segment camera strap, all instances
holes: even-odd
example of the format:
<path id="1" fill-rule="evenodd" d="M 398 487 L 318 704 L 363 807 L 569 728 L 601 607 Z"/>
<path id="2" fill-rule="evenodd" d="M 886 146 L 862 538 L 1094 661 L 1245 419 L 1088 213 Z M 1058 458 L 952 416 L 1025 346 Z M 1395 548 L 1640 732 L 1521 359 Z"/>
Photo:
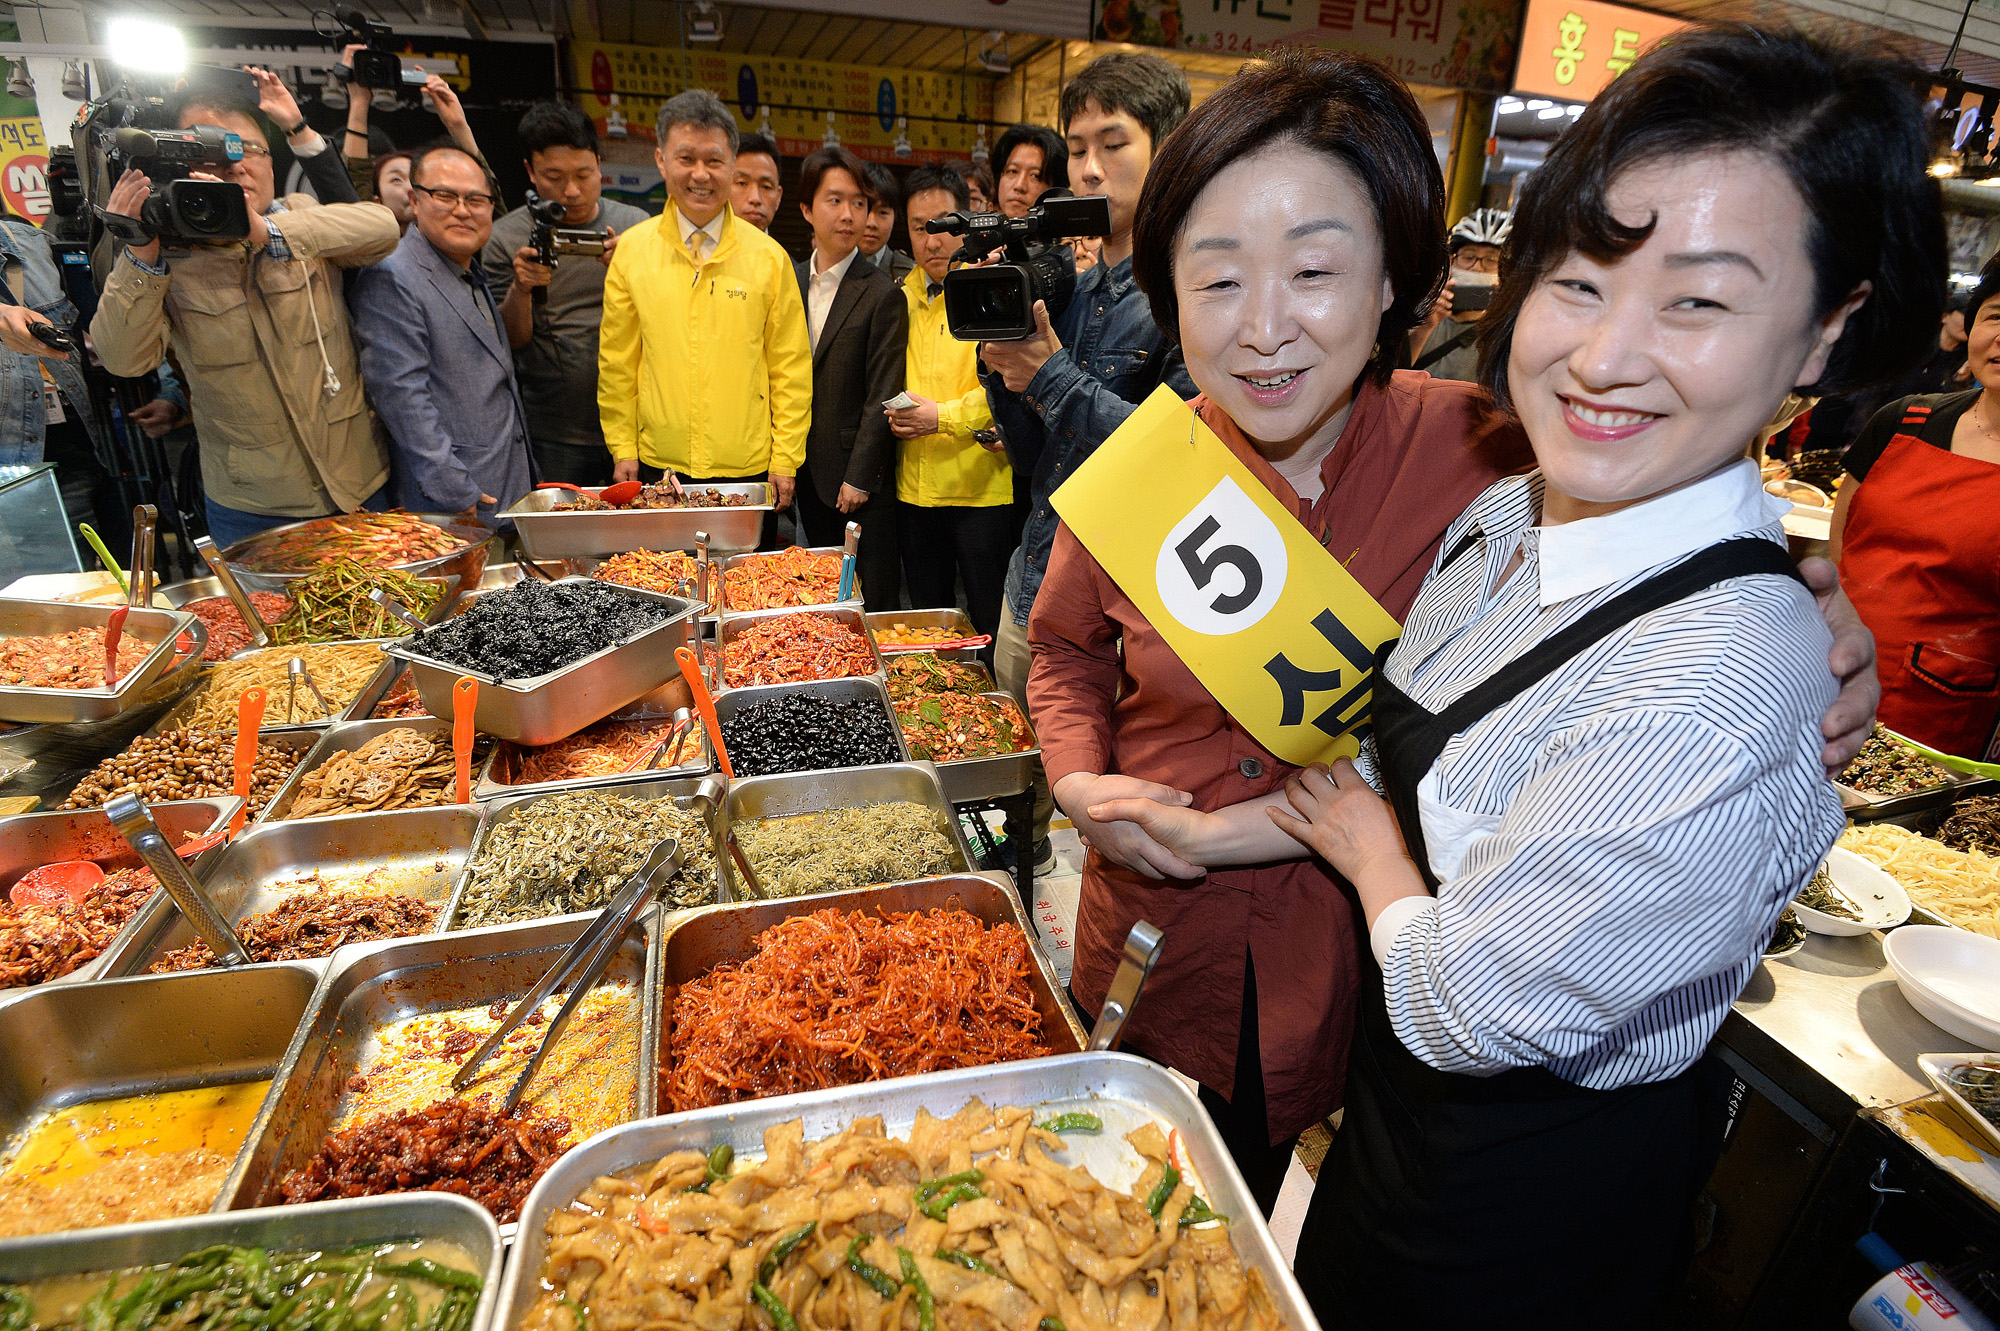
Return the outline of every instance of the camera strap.
<path id="1" fill-rule="evenodd" d="M 1425 370 L 1454 352 L 1471 343 L 1477 335 L 1478 329 L 1476 323 L 1419 358 L 1411 368 L 1418 370 Z"/>

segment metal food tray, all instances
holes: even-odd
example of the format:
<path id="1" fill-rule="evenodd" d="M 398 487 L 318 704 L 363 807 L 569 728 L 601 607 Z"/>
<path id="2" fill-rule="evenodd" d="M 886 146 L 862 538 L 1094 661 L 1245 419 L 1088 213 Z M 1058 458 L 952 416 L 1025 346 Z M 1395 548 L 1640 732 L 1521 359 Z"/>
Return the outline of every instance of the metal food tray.
<path id="1" fill-rule="evenodd" d="M 506 741 L 495 743 L 475 781 L 474 798 L 482 801 L 545 792 L 644 783 L 666 778 L 697 777 L 710 773 L 714 766 L 705 728 L 697 718 L 690 717 L 692 724 L 689 733 L 696 737 L 699 747 L 695 757 L 677 766 L 643 768 L 636 771 L 596 777 L 581 777 L 537 783 L 513 784 L 498 779 L 502 770 L 509 770 L 521 747 Z M 628 709 L 604 718 L 606 722 L 624 720 L 673 721 L 686 709 L 670 717 L 642 709 Z"/>
<path id="2" fill-rule="evenodd" d="M 898 763 L 908 763 L 910 758 L 882 678 L 870 676 L 833 680 L 743 687 L 717 694 L 714 700 L 718 729 L 745 709 L 780 696 L 797 693 L 811 693 L 836 701 L 873 700 L 881 706 L 888 721 Z M 824 769 L 804 769 L 851 774 L 870 770 L 867 766 Z M 722 742 L 726 749 L 728 742 L 725 733 Z M 742 780 L 769 779 L 759 776 Z M 800 775 L 795 772 L 770 775 Z"/>
<path id="3" fill-rule="evenodd" d="M 768 558 L 784 552 L 746 550 L 746 552 L 731 555 L 721 560 L 721 571 L 725 578 L 725 588 L 721 596 L 722 604 L 721 613 L 724 620 L 733 616 L 765 613 L 760 610 L 735 610 L 728 605 L 726 589 L 726 574 L 728 570 L 761 559 Z M 828 609 L 837 606 L 860 610 L 863 605 L 861 593 L 861 576 L 857 565 L 852 595 L 848 599 L 804 606 L 778 607 L 774 609 L 794 611 Z M 845 556 L 844 546 L 805 547 L 811 554 L 840 558 Z"/>
<path id="4" fill-rule="evenodd" d="M 420 513 L 411 515 L 460 539 L 459 548 L 414 562 L 382 566 L 415 575 L 458 575 L 461 587 L 476 584 L 483 573 L 497 531 L 483 522 L 454 514 Z M 254 566 L 267 547 L 296 530 L 327 519 L 317 517 L 269 529 L 238 541 L 221 552 L 245 591 L 287 591 L 290 584 L 311 576 L 314 571 L 280 573 L 260 570 Z"/>
<path id="5" fill-rule="evenodd" d="M 485 1331 L 498 1296 L 505 1250 L 491 1215 L 469 1199 L 446 1193 L 415 1193 L 339 1200 L 237 1213 L 222 1213 L 0 1241 L 0 1280 L 11 1283 L 166 1264 L 215 1245 L 258 1247 L 275 1252 L 327 1252 L 405 1242 L 431 1241 L 451 1244 L 464 1252 L 484 1284 L 467 1331 Z"/>
<path id="6" fill-rule="evenodd" d="M 1005 754 L 937 762 L 936 767 L 947 798 L 954 805 L 996 800 L 1020 795 L 1031 787 L 1033 770 L 1040 757 L 1039 742 L 1025 712 L 1010 694 L 996 691 L 977 695 L 991 702 L 1012 704 L 1022 716 L 1030 743 L 1028 748 Z"/>
<path id="7" fill-rule="evenodd" d="M 582 576 L 595 578 L 596 571 L 610 556 L 600 557 L 573 557 L 562 560 L 555 576 Z M 705 631 L 712 633 L 721 616 L 719 609 L 704 605 L 701 609 L 699 619 Z M 719 582 L 722 558 L 712 556 L 711 579 L 716 582 L 718 600 L 720 595 Z"/>
<path id="8" fill-rule="evenodd" d="M 872 635 L 898 624 L 908 628 L 943 628 L 951 630 L 958 639 L 978 636 L 978 631 L 965 611 L 956 607 L 868 613 L 865 617 Z M 883 645 L 878 638 L 878 650 L 885 656 L 929 650 L 946 659 L 978 663 L 980 648 L 959 648 L 943 649 L 921 645 Z"/>
<path id="9" fill-rule="evenodd" d="M 1945 808 L 1964 797 L 2000 792 L 2000 783 L 1984 777 L 1955 773 L 1956 780 L 1926 787 L 1900 795 L 1877 795 L 1835 782 L 1835 788 L 1847 816 L 1856 821 L 1898 820 L 1905 817 Z"/>
<path id="10" fill-rule="evenodd" d="M 721 780 L 707 777 L 667 778 L 655 772 L 650 780 L 633 782 L 587 781 L 494 799 L 484 805 L 484 816 L 449 899 L 439 930 L 455 930 L 473 870 L 495 829 L 517 811 L 549 796 L 589 789 L 630 800 L 672 797 L 681 810 L 693 809 L 698 796 L 707 796 L 711 808 L 703 820 L 710 832 L 710 849 L 717 866 L 717 903 L 722 904 L 745 898 L 742 892 L 732 892 L 733 879 L 722 869 L 727 857 L 720 830 Z M 549 921 L 588 921 L 599 912 L 592 911 L 559 914 L 543 918 Z M 519 927 L 515 925 L 485 926 L 489 928 Z"/>
<path id="11" fill-rule="evenodd" d="M 760 543 L 764 519 L 775 507 L 772 488 L 766 481 L 704 484 L 698 488 L 743 495 L 754 501 L 743 506 L 722 508 L 622 509 L 558 512 L 554 508 L 572 494 L 566 490 L 534 490 L 499 515 L 513 520 L 521 545 L 532 560 L 597 557 L 635 550 L 695 549 L 697 532 L 706 532 L 711 549 L 718 552 L 751 551 Z M 591 496 L 599 495 L 604 487 L 583 487 Z"/>
<path id="12" fill-rule="evenodd" d="M 937 768 L 929 762 L 906 762 L 896 764 L 747 778 L 731 781 L 716 820 L 717 835 L 726 840 L 734 823 L 745 819 L 799 815 L 892 802 L 910 802 L 930 807 L 951 843 L 954 861 L 948 872 L 961 875 L 972 874 L 976 864 L 940 783 Z M 720 862 L 735 900 L 764 900 L 738 879 L 733 859 L 725 855 Z M 772 900 L 823 902 L 830 893 Z"/>
<path id="13" fill-rule="evenodd" d="M 1317 1331 L 1318 1325 L 1212 1121 L 1195 1097 L 1169 1070 L 1134 1056 L 1112 1053 L 1081 1053 L 981 1068 L 951 1071 L 724 1106 L 627 1125 L 602 1134 L 563 1157 L 537 1184 L 525 1204 L 491 1331 L 510 1331 L 519 1324 L 540 1293 L 549 1218 L 567 1207 L 596 1177 L 636 1169 L 675 1151 L 731 1144 L 739 1158 L 761 1158 L 765 1129 L 799 1118 L 807 1141 L 823 1140 L 865 1116 L 880 1116 L 887 1133 L 905 1137 L 920 1107 L 939 1117 L 951 1116 L 975 1097 L 992 1107 L 1022 1106 L 1044 1115 L 1085 1109 L 1105 1119 L 1106 1131 L 1094 1137 L 1070 1136 L 1066 1155 L 1110 1186 L 1129 1189 L 1140 1172 L 1138 1157 L 1122 1136 L 1147 1120 L 1178 1131 L 1196 1186 L 1216 1211 L 1230 1217 L 1228 1232 L 1239 1258 L 1259 1272 L 1290 1331 Z"/>
<path id="14" fill-rule="evenodd" d="M 481 681 L 475 708 L 476 728 L 498 738 L 538 746 L 561 740 L 629 704 L 679 675 L 673 650 L 693 637 L 695 604 L 683 598 L 601 582 L 625 595 L 661 602 L 669 612 L 663 620 L 551 673 L 505 681 L 422 655 L 400 638 L 384 648 L 386 655 L 407 662 L 414 675 L 418 693 L 434 717 L 451 717 L 451 691 L 457 678 L 470 673 Z M 564 578 L 561 583 L 590 583 L 590 578 Z M 489 593 L 474 593 L 461 599 L 467 604 Z"/>
<path id="15" fill-rule="evenodd" d="M 711 683 L 712 691 L 718 694 L 738 688 L 767 687 L 759 685 L 731 686 L 724 681 L 722 658 L 726 647 L 746 631 L 768 621 L 802 615 L 819 615 L 824 616 L 860 633 L 870 653 L 873 669 L 865 675 L 837 677 L 845 678 L 886 680 L 883 659 L 858 605 L 843 604 L 834 606 L 779 609 L 731 614 L 722 620 L 717 630 Z M 794 680 L 784 683 L 830 682 L 826 681 Z"/>
<path id="16" fill-rule="evenodd" d="M 302 730 L 262 731 L 258 732 L 260 746 L 268 745 L 289 753 L 295 770 L 304 760 L 318 738 L 317 732 Z M 63 781 L 43 791 L 43 797 L 51 809 L 70 798 L 76 788 L 96 767 L 129 749 L 129 742 L 86 771 L 77 773 L 73 779 Z M 149 806 L 156 809 L 186 802 L 162 800 Z M 233 795 L 223 794 L 205 798 L 233 803 Z M 206 863 L 211 863 L 219 854 L 219 849 L 207 853 Z M 144 737 L 151 738 L 161 732 L 157 726 L 146 732 Z M 225 760 L 225 768 L 231 765 Z"/>
<path id="17" fill-rule="evenodd" d="M 263 1106 L 223 1188 L 219 1209 L 239 1210 L 278 1202 L 281 1179 L 315 1155 L 347 1101 L 346 1083 L 378 1053 L 380 1031 L 389 1024 L 417 1014 L 444 1012 L 521 997 L 587 928 L 588 920 L 579 917 L 344 947 L 323 974 L 278 1070 L 276 1087 Z M 654 1114 L 657 1090 L 659 932 L 655 915 L 649 912 L 625 939 L 604 972 L 604 981 L 631 984 L 640 1014 L 632 1072 L 635 1120 Z"/>
<path id="18" fill-rule="evenodd" d="M 422 734 L 441 736 L 449 745 L 452 735 L 453 722 L 427 718 L 392 718 L 339 722 L 317 733 L 311 749 L 276 793 L 256 820 L 261 823 L 289 821 L 288 815 L 303 779 L 340 753 L 356 750 L 380 734 L 393 729 L 410 729 Z M 370 811 L 358 811 L 353 814 L 316 815 L 317 818 L 360 816 Z M 475 749 L 483 737 L 475 736 Z"/>
<path id="19" fill-rule="evenodd" d="M 272 722 L 269 717 L 283 714 L 284 697 L 267 696 L 266 723 L 259 726 L 260 736 L 276 733 L 299 733 L 308 735 L 316 741 L 321 732 L 348 719 L 364 706 L 371 711 L 390 686 L 395 663 L 385 653 L 383 660 L 352 700 L 329 717 L 316 721 Z M 213 666 L 203 670 L 198 684 L 148 731 L 153 734 L 186 725 L 188 717 L 209 686 L 208 675 Z M 399 639 L 367 639 L 325 644 L 302 644 L 290 647 L 251 648 L 232 654 L 227 661 L 240 661 L 265 653 L 295 654 L 298 646 L 351 646 L 372 645 L 380 648 Z M 301 684 L 301 694 L 310 697 Z"/>
<path id="20" fill-rule="evenodd" d="M 1022 930 L 1033 965 L 1028 980 L 1047 1042 L 1054 1053 L 1074 1053 L 1089 1049 L 1089 1037 L 1063 995 L 1062 984 L 1036 940 L 1034 930 L 1011 883 L 982 875 L 957 875 L 808 896 L 709 908 L 667 923 L 662 949 L 662 984 L 660 1072 L 665 1079 L 673 1070 L 669 1057 L 673 1004 L 681 986 L 705 975 L 719 965 L 743 962 L 754 956 L 756 937 L 785 920 L 821 910 L 903 913 L 955 907 L 973 915 L 989 928 L 1004 923 Z"/>
<path id="21" fill-rule="evenodd" d="M 525 563 L 513 562 L 488 565 L 474 585 L 466 589 L 467 593 L 498 590 L 537 576 Z M 534 566 L 547 576 L 541 580 L 553 581 L 568 575 L 570 571 L 562 561 L 535 561 Z"/>
<path id="22" fill-rule="evenodd" d="M 219 579 L 211 576 L 172 583 L 156 589 L 155 597 L 177 610 L 197 601 L 217 598 L 228 599 Z M 456 574 L 441 576 L 426 576 L 419 580 L 441 585 L 445 593 L 424 617 L 426 622 L 434 624 L 447 617 L 457 603 L 460 579 Z M 280 590 L 274 594 L 289 595 L 288 590 Z M 257 588 L 248 590 L 265 591 L 269 589 Z"/>
<path id="23" fill-rule="evenodd" d="M 204 880 L 206 892 L 233 929 L 251 915 L 273 909 L 299 891 L 286 885 L 315 873 L 345 879 L 381 869 L 397 879 L 392 889 L 442 908 L 451 897 L 480 822 L 478 806 L 451 806 L 249 825 L 226 849 Z M 195 934 L 171 899 L 158 893 L 104 956 L 105 976 L 140 974 L 171 951 L 196 942 Z M 304 965 L 319 971 L 329 964 L 325 958 L 263 965 Z M 432 932 L 442 928 L 442 909 Z"/>
<path id="24" fill-rule="evenodd" d="M 1936 1091 L 1984 1140 L 1984 1149 L 2000 1154 L 2000 1124 L 1982 1113 L 1951 1080 L 1951 1074 L 1962 1067 L 1976 1065 L 1986 1068 L 2000 1065 L 2000 1053 L 1929 1053 L 1918 1056 L 1919 1066 Z"/>
<path id="25" fill-rule="evenodd" d="M 292 962 L 275 965 L 107 981 L 85 985 L 44 986 L 0 1007 L 0 1153 L 11 1154 L 24 1134 L 51 1112 L 83 1102 L 273 1078 L 308 1006 L 317 976 L 313 969 Z"/>
<path id="26" fill-rule="evenodd" d="M 114 688 L 69 689 L 0 685 L 0 720 L 27 723 L 68 723 L 110 720 L 141 699 L 175 659 L 175 641 L 193 625 L 198 643 L 205 644 L 205 632 L 194 615 L 179 611 L 131 608 L 123 630 L 123 635 L 151 647 L 138 664 L 119 679 Z M 0 637 L 30 637 L 51 636 L 84 629 L 105 630 L 116 606 L 0 598 Z"/>

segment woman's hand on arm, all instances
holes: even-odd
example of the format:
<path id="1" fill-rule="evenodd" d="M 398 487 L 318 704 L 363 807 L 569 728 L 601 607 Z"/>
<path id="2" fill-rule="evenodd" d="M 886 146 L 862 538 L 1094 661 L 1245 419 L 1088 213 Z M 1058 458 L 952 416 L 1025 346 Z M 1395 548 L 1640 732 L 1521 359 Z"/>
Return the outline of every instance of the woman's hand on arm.
<path id="1" fill-rule="evenodd" d="M 1871 731 L 1882 695 L 1876 668 L 1875 640 L 1840 587 L 1838 569 L 1825 559 L 1810 558 L 1800 562 L 1800 571 L 1815 596 L 1834 641 L 1828 667 L 1841 684 L 1840 693 L 1821 721 L 1825 739 L 1822 760 L 1829 777 L 1836 776 L 1854 760 Z"/>
<path id="2" fill-rule="evenodd" d="M 1109 801 L 1152 801 L 1163 807 L 1185 808 L 1192 796 L 1174 788 L 1128 776 L 1073 772 L 1057 780 L 1052 792 L 1057 803 L 1071 819 L 1080 835 L 1100 854 L 1127 869 L 1153 879 L 1198 879 L 1206 870 L 1174 853 L 1131 820 L 1098 821 L 1089 811 Z"/>
<path id="3" fill-rule="evenodd" d="M 1272 822 L 1268 811 L 1287 804 L 1281 791 L 1211 812 L 1144 797 L 1113 798 L 1088 806 L 1088 816 L 1097 823 L 1129 822 L 1183 861 L 1210 869 L 1225 866 L 1264 864 L 1306 858 L 1306 848 Z"/>
<path id="4" fill-rule="evenodd" d="M 1285 792 L 1297 817 L 1273 805 L 1267 813 L 1271 822 L 1319 855 L 1357 889 L 1369 927 L 1393 900 L 1429 895 L 1421 874 L 1409 853 L 1391 807 L 1364 781 L 1350 760 L 1341 757 L 1330 769 L 1316 763 L 1288 782 Z"/>

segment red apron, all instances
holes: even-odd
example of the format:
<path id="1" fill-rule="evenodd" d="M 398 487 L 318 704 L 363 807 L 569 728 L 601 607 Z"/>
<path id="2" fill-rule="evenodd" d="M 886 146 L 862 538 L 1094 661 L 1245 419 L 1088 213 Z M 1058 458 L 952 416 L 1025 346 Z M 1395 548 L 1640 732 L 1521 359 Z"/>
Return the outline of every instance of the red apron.
<path id="1" fill-rule="evenodd" d="M 1840 565 L 1842 584 L 1877 643 L 1883 697 L 1878 716 L 1883 725 L 1941 751 L 1973 758 L 1982 757 L 2000 717 L 2000 465 L 1958 455 L 1901 432 L 1895 434 L 1849 502 Z M 1922 419 L 1905 416 L 1904 425 L 1920 424 Z"/>

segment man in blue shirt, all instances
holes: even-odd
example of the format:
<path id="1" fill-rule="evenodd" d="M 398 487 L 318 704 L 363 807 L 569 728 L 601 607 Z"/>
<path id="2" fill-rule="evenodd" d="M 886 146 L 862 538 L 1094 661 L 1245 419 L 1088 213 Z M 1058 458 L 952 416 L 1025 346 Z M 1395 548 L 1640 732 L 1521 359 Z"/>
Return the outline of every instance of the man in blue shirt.
<path id="1" fill-rule="evenodd" d="M 1036 303 L 1037 332 L 1022 341 L 981 344 L 982 380 L 1017 476 L 1031 477 L 1024 535 L 1010 562 L 995 654 L 996 680 L 1025 707 L 1029 657 L 1026 629 L 1059 521 L 1049 497 L 1162 382 L 1187 399 L 1196 394 L 1176 346 L 1168 345 L 1132 275 L 1132 227 L 1152 153 L 1190 110 L 1190 87 L 1180 68 L 1150 53 L 1120 52 L 1095 59 L 1064 87 L 1058 109 L 1067 143 L 1071 184 L 1078 196 L 1103 194 L 1109 201 L 1112 234 L 1103 241 L 1101 260 L 1078 279 L 1073 300 L 1052 323 L 1040 302 Z M 1053 866 L 1046 833 L 1054 804 L 1037 769 L 1034 847 L 1038 874 Z"/>

